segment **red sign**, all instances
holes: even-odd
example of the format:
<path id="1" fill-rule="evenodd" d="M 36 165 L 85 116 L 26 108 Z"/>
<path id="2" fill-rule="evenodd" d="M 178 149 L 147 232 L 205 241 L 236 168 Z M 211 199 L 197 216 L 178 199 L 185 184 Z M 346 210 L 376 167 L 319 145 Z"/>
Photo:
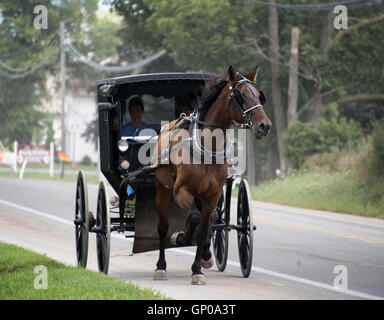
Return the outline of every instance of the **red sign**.
<path id="1" fill-rule="evenodd" d="M 25 159 L 27 159 L 28 163 L 40 163 L 49 164 L 50 155 L 50 151 L 49 146 L 45 145 L 34 145 L 22 144 L 18 146 L 18 153 L 17 151 L 18 162 L 20 163 Z"/>

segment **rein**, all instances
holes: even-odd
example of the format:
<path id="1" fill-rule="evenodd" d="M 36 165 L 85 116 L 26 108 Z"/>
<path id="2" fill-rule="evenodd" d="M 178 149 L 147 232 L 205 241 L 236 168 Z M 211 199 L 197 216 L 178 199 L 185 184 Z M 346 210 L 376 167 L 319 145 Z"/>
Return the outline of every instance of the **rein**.
<path id="1" fill-rule="evenodd" d="M 215 128 L 228 129 L 226 128 L 228 127 L 224 126 L 213 124 L 208 123 L 200 120 L 196 118 L 197 119 L 192 120 L 195 122 L 202 125 L 207 126 L 213 127 Z"/>

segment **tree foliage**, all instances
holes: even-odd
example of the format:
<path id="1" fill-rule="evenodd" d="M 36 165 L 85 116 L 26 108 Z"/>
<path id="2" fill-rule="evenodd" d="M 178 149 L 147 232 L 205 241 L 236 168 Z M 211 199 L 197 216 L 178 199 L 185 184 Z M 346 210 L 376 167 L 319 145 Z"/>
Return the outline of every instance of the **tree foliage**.
<path id="1" fill-rule="evenodd" d="M 17 140 L 21 143 L 31 143 L 46 127 L 47 118 L 44 113 L 38 111 L 36 107 L 40 105 L 43 100 L 47 98 L 46 81 L 47 74 L 58 74 L 59 39 L 58 38 L 59 24 L 62 19 L 78 25 L 83 21 L 84 17 L 79 8 L 84 8 L 86 13 L 96 5 L 98 1 L 66 1 L 54 2 L 45 0 L 41 1 L 3 0 L 0 4 L 0 59 L 3 64 L 0 67 L 0 110 L 1 114 L 0 121 L 0 136 L 6 146 Z M 34 20 L 37 16 L 33 9 L 38 5 L 46 5 L 48 16 L 48 29 L 38 29 L 34 27 Z"/>
<path id="2" fill-rule="evenodd" d="M 372 136 L 372 146 L 370 152 L 370 156 L 368 160 L 367 158 L 368 167 L 370 174 L 370 178 L 375 179 L 379 178 L 383 178 L 384 174 L 383 166 L 384 162 L 384 122 L 380 120 L 376 125 L 373 131 Z"/>
<path id="3" fill-rule="evenodd" d="M 125 36 L 126 41 L 150 50 L 157 50 L 166 48 L 176 63 L 189 70 L 211 72 L 223 72 L 229 61 L 241 68 L 248 70 L 257 64 L 256 58 L 250 59 L 249 53 L 244 54 L 248 49 L 240 46 L 249 33 L 256 32 L 255 27 L 259 17 L 255 13 L 254 6 L 242 0 L 223 0 L 219 1 L 207 0 L 188 0 L 182 1 L 156 0 L 141 0 L 135 1 L 113 0 L 111 2 L 117 12 L 123 16 L 127 26 Z"/>
<path id="4" fill-rule="evenodd" d="M 60 51 L 60 42 L 59 33 L 61 21 L 65 22 L 66 36 L 76 48 L 93 60 L 100 62 L 106 59 L 110 62 L 120 64 L 118 49 L 130 53 L 124 46 L 118 35 L 120 27 L 120 18 L 115 16 L 103 17 L 97 16 L 98 0 L 67 0 L 55 1 L 43 0 L 39 1 L 3 0 L 0 4 L 0 110 L 0 138 L 4 144 L 10 146 L 15 139 L 21 143 L 42 142 L 48 142 L 53 139 L 52 124 L 52 117 L 38 109 L 42 102 L 50 99 L 47 85 L 48 79 L 55 79 L 55 92 L 59 92 L 59 85 L 60 65 L 59 61 Z M 76 91 L 80 88 L 83 90 L 94 91 L 96 80 L 107 76 L 74 60 L 67 52 L 66 57 L 67 91 Z M 48 19 L 48 29 L 38 29 L 34 27 L 34 21 L 38 14 L 34 13 L 34 9 L 38 4 L 47 7 Z M 47 141 L 40 141 L 44 135 Z"/>
<path id="5" fill-rule="evenodd" d="M 26 76 L 18 79 L 10 79 L 8 74 L 17 75 L 23 72 L 13 72 L 0 65 L 0 110 L 5 116 L 0 118 L 0 137 L 7 145 L 16 138 L 29 143 L 46 126 L 42 121 L 44 117 L 36 108 L 47 95 L 44 81 L 47 75 L 59 75 L 58 31 L 60 21 L 65 21 L 67 32 L 73 44 L 90 58 L 98 62 L 105 61 L 112 64 L 128 63 L 143 56 L 166 48 L 168 54 L 150 65 L 134 72 L 196 71 L 222 73 L 230 64 L 243 73 L 258 64 L 260 68 L 258 80 L 262 85 L 268 99 L 271 95 L 271 61 L 268 50 L 270 39 L 268 32 L 268 7 L 241 0 L 102 0 L 112 6 L 120 18 L 101 18 L 97 16 L 98 0 L 25 1 L 21 0 L 3 0 L 0 4 L 0 60 L 13 68 L 22 69 L 37 62 L 43 65 Z M 377 97 L 384 92 L 384 61 L 382 57 L 384 38 L 383 28 L 384 20 L 380 18 L 384 12 L 382 4 L 360 9 L 348 10 L 348 30 L 334 30 L 333 25 L 334 15 L 323 11 L 299 11 L 278 9 L 279 66 L 278 75 L 282 90 L 282 103 L 286 112 L 288 90 L 291 31 L 292 27 L 300 27 L 299 58 L 299 86 L 298 109 L 301 122 L 308 122 L 312 113 L 320 109 L 327 110 L 332 103 L 339 103 L 338 122 L 342 116 L 354 119 L 363 125 L 367 133 L 371 130 L 376 119 L 384 116 L 383 109 L 384 100 Z M 83 86 L 93 91 L 95 79 L 114 76 L 95 71 L 79 62 L 68 59 L 68 86 L 71 91 Z M 45 5 L 48 9 L 48 29 L 33 29 L 33 8 L 37 5 Z M 269 148 L 276 148 L 276 136 L 261 142 L 261 147 L 264 152 Z M 265 110 L 275 124 L 270 98 Z M 357 100 L 347 98 L 354 97 L 376 97 L 375 99 Z M 313 139 L 317 139 L 316 133 L 308 132 Z M 331 129 L 321 120 L 325 130 Z M 314 0 L 310 3 L 323 3 L 319 0 Z M 332 142 L 332 134 L 327 135 Z M 274 125 L 272 135 L 276 134 Z"/>
<path id="6" fill-rule="evenodd" d="M 182 1 L 162 0 L 107 0 L 124 19 L 126 26 L 125 39 L 136 46 L 150 50 L 166 48 L 176 62 L 189 70 L 199 70 L 207 72 L 223 72 L 228 64 L 234 65 L 240 70 L 247 70 L 257 63 L 262 66 L 260 76 L 268 82 L 270 68 L 266 49 L 269 41 L 267 31 L 268 12 L 266 7 L 241 0 L 186 0 Z M 333 23 L 333 16 L 327 20 L 328 12 L 318 11 L 297 11 L 279 10 L 279 39 L 281 50 L 279 54 L 281 66 L 280 73 L 284 95 L 287 96 L 291 27 L 298 26 L 301 31 L 299 53 L 299 68 L 300 84 L 299 109 L 315 94 L 325 93 L 335 88 L 339 88 L 334 94 L 325 96 L 327 102 L 335 101 L 341 96 L 364 92 L 379 93 L 384 90 L 383 77 L 384 62 L 381 58 L 383 46 L 383 20 L 365 24 L 362 28 L 353 29 L 353 26 L 377 16 L 383 11 L 382 6 L 374 6 L 363 9 L 348 10 L 350 31 L 339 31 L 332 28 L 329 39 L 324 39 L 324 23 Z M 338 36 L 338 32 L 345 33 L 343 37 Z M 321 48 L 328 43 L 329 48 Z M 306 121 L 304 112 L 302 120 Z M 310 3 L 322 2 L 314 0 Z"/>
<path id="7" fill-rule="evenodd" d="M 372 129 L 375 119 L 382 116 L 382 100 L 351 101 L 339 103 L 349 97 L 362 94 L 379 94 L 384 92 L 384 61 L 382 57 L 384 38 L 383 32 L 384 20 L 378 17 L 384 13 L 383 5 L 375 5 L 364 8 L 348 10 L 348 30 L 337 30 L 333 27 L 334 13 L 325 11 L 302 11 L 278 9 L 278 35 L 280 47 L 279 56 L 279 79 L 282 90 L 283 110 L 287 110 L 291 32 L 292 27 L 300 27 L 299 56 L 299 86 L 298 108 L 299 118 L 303 123 L 315 119 L 327 110 L 332 103 L 338 103 L 344 117 L 354 119 L 365 126 L 366 133 Z M 243 0 L 185 0 L 181 1 L 163 0 L 107 0 L 123 18 L 126 24 L 125 40 L 137 46 L 149 50 L 166 48 L 169 56 L 174 60 L 174 70 L 187 70 L 222 73 L 227 65 L 233 65 L 240 71 L 249 69 L 256 64 L 260 65 L 259 80 L 262 84 L 267 97 L 271 97 L 271 58 L 268 51 L 270 40 L 268 33 L 268 7 L 254 4 Z M 276 138 L 261 142 L 264 151 L 271 147 L 277 150 Z M 270 98 L 265 111 L 276 125 Z M 276 126 L 274 126 L 271 134 L 276 135 Z M 310 3 L 324 3 L 319 0 L 314 0 Z"/>
<path id="8" fill-rule="evenodd" d="M 363 138 L 363 132 L 359 124 L 353 120 L 343 117 L 339 117 L 336 104 L 332 104 L 329 112 L 326 117 L 322 117 L 316 124 L 303 123 L 298 121 L 291 126 L 285 133 L 286 157 L 294 169 L 299 169 L 306 159 L 311 155 L 329 152 L 334 148 L 341 150 L 349 146 L 356 146 L 359 141 Z"/>

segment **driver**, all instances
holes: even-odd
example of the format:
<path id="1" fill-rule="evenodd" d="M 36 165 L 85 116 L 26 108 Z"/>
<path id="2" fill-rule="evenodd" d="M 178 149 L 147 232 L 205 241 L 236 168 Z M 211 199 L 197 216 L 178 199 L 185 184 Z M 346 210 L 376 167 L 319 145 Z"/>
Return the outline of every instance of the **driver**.
<path id="1" fill-rule="evenodd" d="M 153 126 L 149 125 L 142 121 L 142 117 L 144 110 L 144 104 L 142 99 L 139 95 L 135 95 L 130 97 L 128 101 L 128 109 L 130 116 L 131 122 L 127 123 L 122 127 L 121 136 L 138 136 L 140 132 L 144 129 L 151 128 L 149 129 L 154 129 Z"/>

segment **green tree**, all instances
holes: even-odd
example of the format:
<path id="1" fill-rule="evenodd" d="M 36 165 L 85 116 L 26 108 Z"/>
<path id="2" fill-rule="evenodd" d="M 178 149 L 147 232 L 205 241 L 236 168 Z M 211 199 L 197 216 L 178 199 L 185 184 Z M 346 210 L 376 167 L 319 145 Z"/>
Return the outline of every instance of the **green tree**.
<path id="1" fill-rule="evenodd" d="M 63 20 L 70 24 L 79 24 L 85 19 L 86 13 L 94 11 L 97 7 L 97 0 L 87 1 L 76 0 L 72 1 L 51 1 L 45 0 L 37 1 L 5 0 L 0 2 L 0 97 L 0 110 L 1 114 L 0 121 L 0 135 L 3 142 L 9 146 L 14 139 L 26 144 L 33 141 L 34 136 L 44 129 L 43 121 L 46 115 L 36 109 L 47 96 L 46 89 L 46 78 L 48 74 L 58 74 L 58 37 L 59 23 Z M 48 10 L 48 29 L 38 29 L 34 27 L 34 20 L 37 16 L 33 9 L 38 5 L 44 5 Z"/>
<path id="2" fill-rule="evenodd" d="M 333 104 L 328 112 L 325 116 L 320 118 L 318 122 L 314 124 L 304 123 L 297 121 L 285 132 L 286 156 L 294 169 L 299 169 L 306 159 L 311 155 L 329 152 L 334 148 L 341 150 L 348 147 L 354 147 L 360 142 L 364 135 L 361 128 L 358 123 L 350 119 L 343 117 L 339 117 L 337 105 Z"/>
<path id="3" fill-rule="evenodd" d="M 383 5 L 376 5 L 365 8 L 348 10 L 349 30 L 339 31 L 333 28 L 333 11 L 305 11 L 277 9 L 279 51 L 277 59 L 272 59 L 268 50 L 272 40 L 268 32 L 268 7 L 254 4 L 243 0 L 186 0 L 182 1 L 162 0 L 109 0 L 118 13 L 123 16 L 126 24 L 125 40 L 144 50 L 167 49 L 169 57 L 174 59 L 177 69 L 221 73 L 230 63 L 240 71 L 249 69 L 257 62 L 260 66 L 260 79 L 268 98 L 275 94 L 270 88 L 272 65 L 277 66 L 274 70 L 277 75 L 281 89 L 282 113 L 276 122 L 270 98 L 265 110 L 274 122 L 272 134 L 276 135 L 276 123 L 281 123 L 282 128 L 286 127 L 286 109 L 288 97 L 288 83 L 291 31 L 292 27 L 300 27 L 299 57 L 299 93 L 297 110 L 300 120 L 316 122 L 327 110 L 332 102 L 338 102 L 344 111 L 342 115 L 366 122 L 366 114 L 359 106 L 369 102 L 370 108 L 377 110 L 384 103 L 382 73 L 384 68 L 382 56 L 383 46 Z M 279 161 L 272 161 L 277 152 L 277 158 L 282 157 L 277 148 L 277 143 L 268 145 L 275 150 L 266 162 L 267 166 L 279 166 Z M 382 112 L 369 112 L 370 121 L 374 121 Z M 281 139 L 281 133 L 277 138 L 270 140 L 277 142 Z M 314 0 L 310 3 L 325 3 L 319 0 Z"/>
<path id="4" fill-rule="evenodd" d="M 59 59 L 59 26 L 61 21 L 65 21 L 66 36 L 77 49 L 96 62 L 106 61 L 115 65 L 121 63 L 119 51 L 130 52 L 120 39 L 120 18 L 115 15 L 101 16 L 96 13 L 99 0 L 67 0 L 55 1 L 43 0 L 39 1 L 5 0 L 0 2 L 0 114 L 0 137 L 4 144 L 10 146 L 14 140 L 24 143 L 30 143 L 40 139 L 45 131 L 49 141 L 53 136 L 51 121 L 52 117 L 41 111 L 39 107 L 43 101 L 48 101 L 50 97 L 47 88 L 47 81 L 48 77 L 54 77 L 56 85 L 56 91 L 60 90 L 59 85 L 60 64 Z M 106 78 L 107 74 L 96 71 L 75 60 L 68 53 L 66 58 L 67 90 L 72 92 L 79 89 L 91 91 L 95 91 L 95 79 Z M 34 20 L 37 15 L 33 10 L 38 4 L 47 7 L 48 19 L 48 29 L 35 29 Z"/>
<path id="5" fill-rule="evenodd" d="M 126 41 L 131 42 L 140 47 L 150 50 L 166 49 L 176 62 L 189 70 L 219 73 L 225 71 L 228 64 L 232 64 L 241 70 L 249 70 L 257 64 L 256 56 L 250 59 L 249 54 L 244 54 L 245 49 L 239 46 L 246 36 L 248 27 L 253 32 L 253 25 L 257 23 L 258 15 L 254 14 L 253 6 L 242 0 L 231 1 L 227 0 L 216 1 L 212 0 L 187 0 L 183 1 L 157 0 L 134 1 L 112 0 L 111 3 L 119 14 L 123 16 L 127 25 L 125 35 Z"/>

